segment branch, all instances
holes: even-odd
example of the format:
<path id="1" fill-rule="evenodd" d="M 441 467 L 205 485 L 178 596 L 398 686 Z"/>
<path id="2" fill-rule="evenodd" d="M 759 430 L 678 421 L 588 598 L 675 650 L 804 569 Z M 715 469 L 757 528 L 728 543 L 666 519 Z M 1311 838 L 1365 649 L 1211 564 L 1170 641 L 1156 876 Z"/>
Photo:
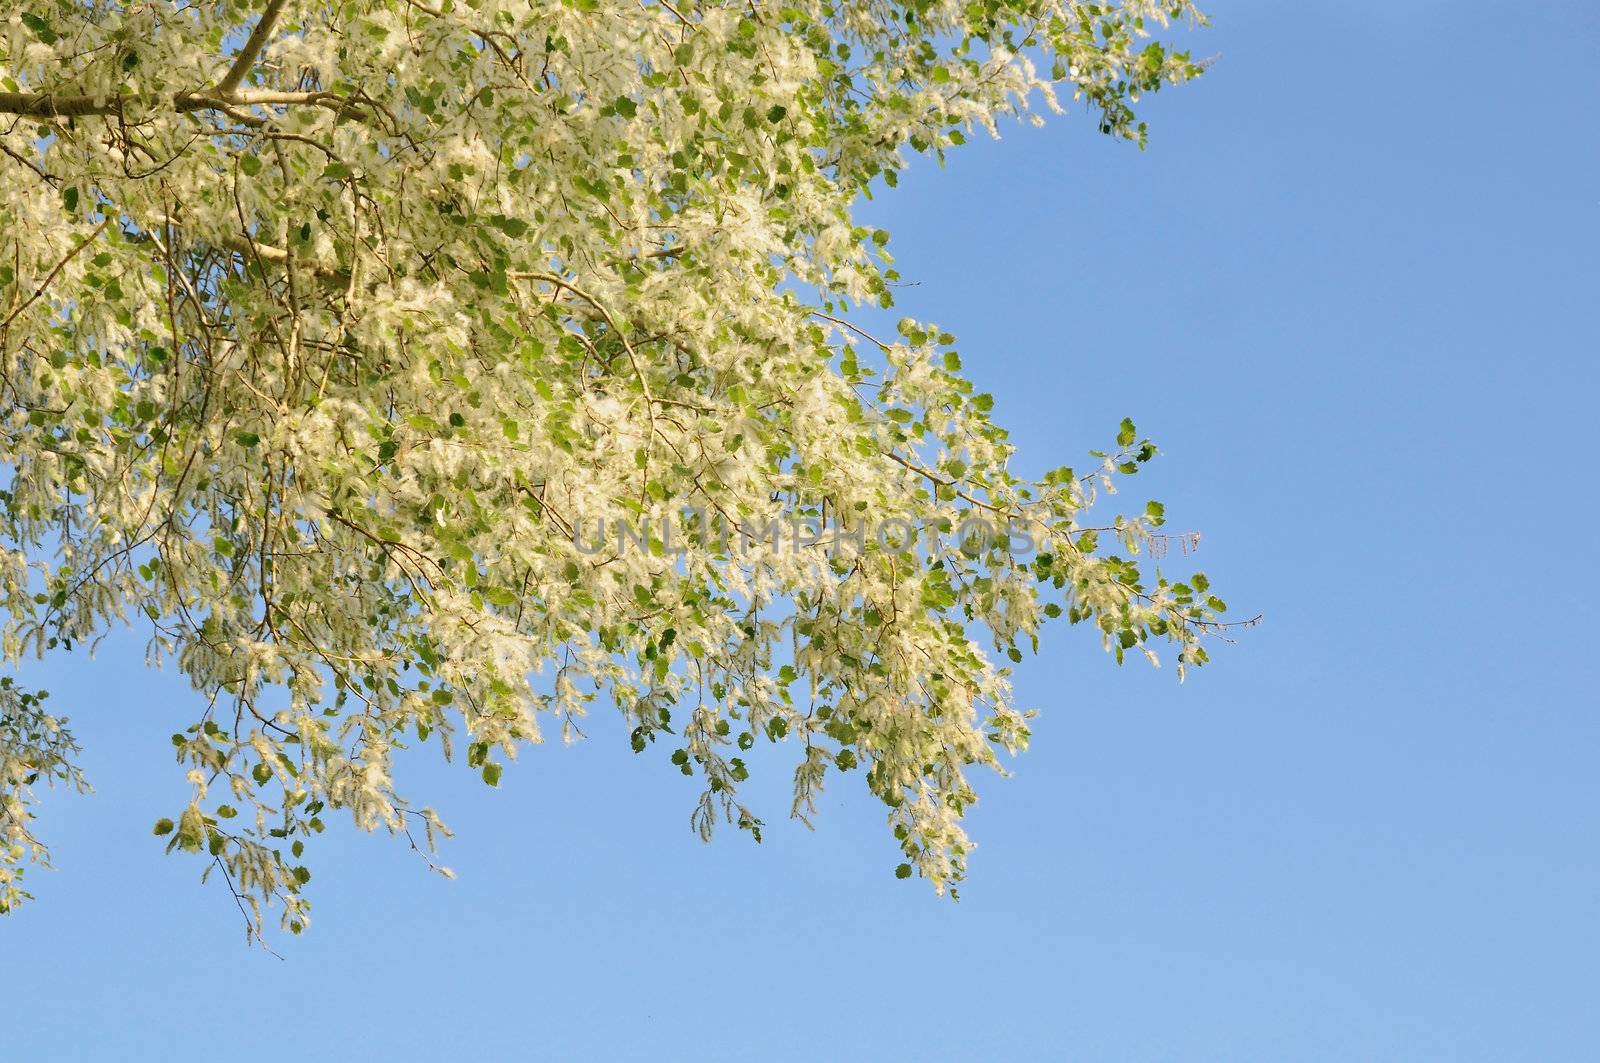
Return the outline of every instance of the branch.
<path id="1" fill-rule="evenodd" d="M 270 35 L 287 0 L 268 0 L 267 6 L 235 60 L 232 66 L 216 88 L 217 95 L 226 98 L 232 96 L 252 67 Z"/>
<path id="2" fill-rule="evenodd" d="M 86 237 L 66 254 L 49 273 L 28 299 L 14 309 L 0 324 L 0 333 L 5 332 L 16 318 L 41 297 L 51 283 L 67 264 L 98 237 L 110 223 L 112 219 L 107 217 Z"/>
<path id="3" fill-rule="evenodd" d="M 39 117 L 61 117 L 85 115 L 121 114 L 123 100 L 117 97 L 98 98 L 91 96 L 57 96 L 46 94 L 11 92 L 0 92 L 0 113 Z"/>
<path id="4" fill-rule="evenodd" d="M 289 252 L 283 248 L 261 242 L 236 234 L 225 234 L 214 239 L 213 243 L 228 251 L 242 255 L 247 259 L 254 259 L 262 265 L 288 266 L 290 257 Z M 348 275 L 322 266 L 315 266 L 310 270 L 317 279 L 326 283 L 339 283 Z M 178 219 L 163 215 L 152 218 L 152 224 L 180 229 L 183 225 Z M 132 236 L 124 232 L 124 238 L 139 241 L 150 239 L 150 226 L 144 226 L 146 234 Z"/>
<path id="5" fill-rule="evenodd" d="M 292 91 L 256 90 L 234 92 L 228 95 L 207 91 L 180 91 L 167 99 L 178 113 L 211 110 L 224 112 L 236 120 L 249 125 L 260 125 L 265 121 L 241 111 L 239 107 L 314 105 L 347 115 L 364 102 L 325 91 Z M 84 95 L 59 95 L 40 93 L 0 92 L 0 113 L 47 118 L 56 117 L 122 115 L 126 104 L 140 98 L 136 96 L 113 96 L 102 98 Z"/>

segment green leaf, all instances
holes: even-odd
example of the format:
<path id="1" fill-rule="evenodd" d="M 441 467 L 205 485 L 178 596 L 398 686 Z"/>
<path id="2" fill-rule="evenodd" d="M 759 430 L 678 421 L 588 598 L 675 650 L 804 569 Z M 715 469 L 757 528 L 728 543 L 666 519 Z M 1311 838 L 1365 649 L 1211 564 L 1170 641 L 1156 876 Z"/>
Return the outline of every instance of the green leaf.
<path id="1" fill-rule="evenodd" d="M 1117 440 L 1119 446 L 1127 447 L 1133 444 L 1137 436 L 1137 432 L 1134 423 L 1131 419 L 1124 418 L 1121 423 Z"/>
<path id="2" fill-rule="evenodd" d="M 45 20 L 39 16 L 30 12 L 21 13 L 21 21 L 45 44 L 53 44 L 58 38 Z"/>
<path id="3" fill-rule="evenodd" d="M 512 238 L 518 238 L 526 234 L 530 228 L 527 222 L 517 218 L 497 215 L 490 219 L 490 224 Z"/>
<path id="4" fill-rule="evenodd" d="M 897 879 L 906 879 L 910 877 L 912 873 L 912 866 L 908 863 L 901 863 L 895 869 L 895 875 Z"/>
<path id="5" fill-rule="evenodd" d="M 162 818 L 157 820 L 154 825 L 152 833 L 158 836 L 163 836 L 172 832 L 175 826 L 173 821 L 169 818 Z"/>

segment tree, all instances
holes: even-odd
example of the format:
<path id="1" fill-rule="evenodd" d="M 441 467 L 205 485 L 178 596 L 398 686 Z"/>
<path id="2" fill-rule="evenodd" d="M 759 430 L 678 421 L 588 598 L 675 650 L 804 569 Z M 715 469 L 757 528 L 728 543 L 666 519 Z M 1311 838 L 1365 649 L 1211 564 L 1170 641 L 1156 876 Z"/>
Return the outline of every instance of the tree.
<path id="1" fill-rule="evenodd" d="M 494 784 L 520 745 L 553 730 L 571 740 L 597 697 L 621 709 L 638 752 L 656 746 L 706 785 L 691 821 L 704 836 L 723 820 L 760 837 L 761 820 L 738 796 L 755 742 L 795 742 L 794 814 L 805 819 L 828 771 L 859 772 L 884 804 L 903 863 L 941 889 L 961 880 L 970 846 L 960 818 L 975 797 L 966 772 L 1025 746 L 1030 732 L 997 656 L 1017 661 L 1047 616 L 1093 625 L 1116 658 L 1170 640 L 1180 669 L 1201 663 L 1223 607 L 1200 574 L 1175 584 L 1131 559 L 1161 547 L 1162 507 L 1090 524 L 1088 505 L 1156 453 L 1129 421 L 1091 465 L 1025 481 L 1007 470 L 1012 450 L 940 327 L 910 320 L 882 339 L 850 320 L 861 305 L 892 306 L 888 235 L 853 223 L 852 206 L 919 153 L 939 158 L 974 132 L 1077 99 L 1112 137 L 1144 141 L 1131 107 L 1142 94 L 1198 75 L 1200 64 L 1146 34 L 1196 13 L 1188 0 L 741 3 L 585 0 L 227 0 L 197 7 L 165 0 L 25 0 L 0 22 L 0 382 L 5 402 L 0 500 L 0 637 L 9 667 L 48 651 L 83 650 L 120 622 L 148 631 L 151 658 L 174 661 L 200 695 L 199 720 L 171 737 L 194 799 L 154 829 L 225 877 L 255 934 L 273 902 L 291 931 L 307 925 L 303 849 L 335 808 L 363 828 L 434 837 L 443 824 L 394 790 L 390 756 L 407 743 L 436 743 Z M 28 818 L 38 781 L 81 785 L 66 724 L 8 678 L 0 691 L 0 909 L 22 900 L 23 864 L 46 857 Z"/>

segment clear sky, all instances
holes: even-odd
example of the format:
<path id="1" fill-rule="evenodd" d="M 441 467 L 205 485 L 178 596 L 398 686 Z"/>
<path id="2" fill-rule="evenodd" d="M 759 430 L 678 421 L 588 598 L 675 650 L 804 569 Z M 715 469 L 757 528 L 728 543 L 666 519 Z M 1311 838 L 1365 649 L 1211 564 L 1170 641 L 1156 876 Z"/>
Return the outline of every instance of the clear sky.
<path id="1" fill-rule="evenodd" d="M 96 795 L 47 794 L 41 823 L 61 871 L 29 875 L 38 900 L 0 923 L 0 1060 L 571 1059 L 1600 1060 L 1600 675 L 1595 606 L 1580 565 L 1595 529 L 1596 284 L 1600 279 L 1600 8 L 1592 2 L 1214 0 L 1215 25 L 1196 47 L 1221 59 L 1201 82 L 1150 100 L 1148 152 L 1105 141 L 1082 116 L 968 146 L 943 173 L 924 163 L 865 216 L 890 230 L 907 287 L 901 309 L 957 332 L 965 361 L 1035 472 L 1083 457 L 1130 415 L 1166 452 L 1128 503 L 1161 498 L 1173 528 L 1205 531 L 1200 563 L 1237 612 L 1268 618 L 1180 687 L 1169 670 L 1114 666 L 1086 632 L 1056 626 L 1018 673 L 1020 698 L 1043 712 L 1013 779 L 981 778 L 972 878 L 956 905 L 892 874 L 898 855 L 871 800 L 835 781 L 814 834 L 786 822 L 783 770 L 755 790 L 772 828 L 759 848 L 733 831 L 704 847 L 687 828 L 695 789 L 661 756 L 634 757 L 619 720 L 596 714 L 585 745 L 531 749 L 491 792 L 469 770 L 417 762 L 407 780 L 459 831 L 445 855 L 459 881 L 430 876 L 403 843 L 331 825 L 312 851 L 314 927 L 303 939 L 277 938 L 282 961 L 244 945 L 238 912 L 191 858 L 165 857 L 149 826 L 188 793 L 166 739 L 197 712 L 182 681 L 143 669 L 139 638 L 112 639 L 96 659 L 51 663 L 26 674 L 73 716 Z"/>

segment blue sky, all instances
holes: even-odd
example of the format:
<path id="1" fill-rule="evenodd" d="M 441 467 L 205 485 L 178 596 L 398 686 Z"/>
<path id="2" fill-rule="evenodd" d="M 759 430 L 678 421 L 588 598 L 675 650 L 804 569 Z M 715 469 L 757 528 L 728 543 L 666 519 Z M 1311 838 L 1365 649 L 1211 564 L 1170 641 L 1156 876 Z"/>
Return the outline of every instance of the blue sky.
<path id="1" fill-rule="evenodd" d="M 1600 1059 L 1600 944 L 1595 609 L 1576 569 L 1598 520 L 1593 465 L 1600 175 L 1595 66 L 1600 10 L 1589 3 L 1217 2 L 1197 51 L 1221 58 L 1202 82 L 1150 100 L 1151 148 L 1144 153 L 1100 139 L 1082 116 L 969 146 L 942 172 L 923 164 L 864 214 L 890 231 L 907 287 L 900 310 L 947 326 L 1032 472 L 1080 459 L 1130 415 L 1166 452 L 1128 502 L 1160 497 L 1173 527 L 1205 531 L 1200 563 L 1238 612 L 1268 618 L 1180 687 L 1169 670 L 1117 669 L 1084 632 L 1056 627 L 1017 673 L 1020 698 L 1043 712 L 1012 780 L 982 779 L 972 878 L 956 905 L 892 874 L 897 855 L 870 800 L 842 784 L 827 792 L 817 833 L 786 823 L 781 771 L 755 791 L 773 826 L 759 848 L 731 832 L 704 847 L 686 825 L 695 790 L 661 757 L 634 757 L 619 721 L 596 715 L 585 745 L 531 749 L 490 792 L 467 769 L 415 764 L 410 789 L 427 793 L 459 833 L 445 855 L 459 881 L 431 877 L 402 843 L 330 827 L 313 853 L 315 927 L 273 956 L 247 948 L 226 892 L 197 884 L 197 861 L 164 857 L 148 827 L 184 799 L 166 735 L 194 718 L 194 700 L 176 676 L 145 671 L 137 638 L 112 639 L 96 659 L 48 663 L 26 675 L 74 717 L 95 796 L 48 795 L 41 822 L 61 872 L 30 876 L 38 900 L 0 924 L 0 1055 L 9 1060 L 546 1058 L 1263 1060 Z"/>

